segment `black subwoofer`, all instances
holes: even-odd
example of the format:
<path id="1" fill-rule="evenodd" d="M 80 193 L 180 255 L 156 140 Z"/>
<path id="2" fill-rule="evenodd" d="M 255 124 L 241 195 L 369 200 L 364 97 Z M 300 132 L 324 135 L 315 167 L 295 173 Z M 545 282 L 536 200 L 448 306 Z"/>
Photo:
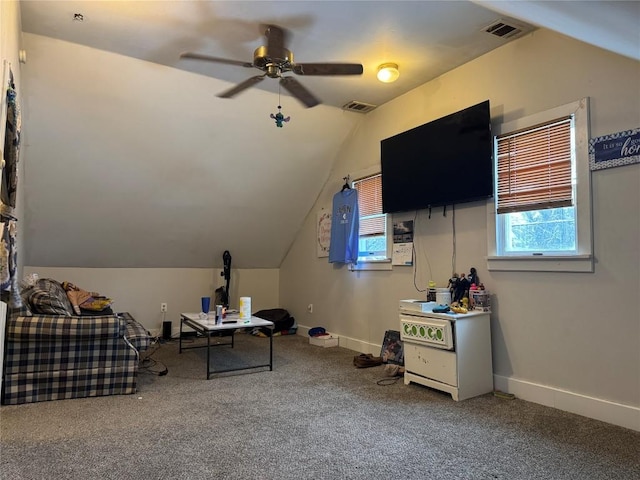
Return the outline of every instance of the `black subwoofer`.
<path id="1" fill-rule="evenodd" d="M 165 340 L 169 340 L 171 339 L 172 331 L 172 322 L 170 321 L 164 321 L 163 323 L 162 334 L 162 338 Z"/>

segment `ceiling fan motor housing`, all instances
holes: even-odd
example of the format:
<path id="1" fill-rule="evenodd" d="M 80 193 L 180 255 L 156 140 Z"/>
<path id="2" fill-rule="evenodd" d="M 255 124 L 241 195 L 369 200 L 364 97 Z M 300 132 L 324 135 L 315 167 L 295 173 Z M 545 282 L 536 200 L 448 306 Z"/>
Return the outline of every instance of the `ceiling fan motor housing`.
<path id="1" fill-rule="evenodd" d="M 293 53 L 284 47 L 278 48 L 263 46 L 259 46 L 254 52 L 254 66 L 267 72 L 267 75 L 272 78 L 277 78 L 280 73 L 286 72 L 291 70 L 291 65 L 293 62 Z"/>

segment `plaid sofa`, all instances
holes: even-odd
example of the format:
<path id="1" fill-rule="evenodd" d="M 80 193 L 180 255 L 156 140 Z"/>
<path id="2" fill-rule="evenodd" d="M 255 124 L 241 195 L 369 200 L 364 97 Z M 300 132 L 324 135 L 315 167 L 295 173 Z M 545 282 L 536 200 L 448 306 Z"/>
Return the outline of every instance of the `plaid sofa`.
<path id="1" fill-rule="evenodd" d="M 59 313 L 49 313 L 47 307 L 38 306 L 48 313 L 31 313 L 27 307 L 10 312 L 7 320 L 2 404 L 14 404 L 94 396 L 135 393 L 140 352 L 148 348 L 152 339 L 149 333 L 128 313 L 88 316 L 76 316 L 61 285 L 51 279 L 44 279 L 27 295 L 28 307 L 38 302 L 37 297 L 45 298 L 43 291 L 48 290 L 51 295 L 44 301 L 53 305 L 50 309 Z"/>

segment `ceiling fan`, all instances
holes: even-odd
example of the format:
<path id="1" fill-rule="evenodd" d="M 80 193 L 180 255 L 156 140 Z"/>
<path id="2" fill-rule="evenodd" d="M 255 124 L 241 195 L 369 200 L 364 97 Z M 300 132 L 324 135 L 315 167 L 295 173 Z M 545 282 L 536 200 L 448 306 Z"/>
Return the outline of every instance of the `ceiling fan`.
<path id="1" fill-rule="evenodd" d="M 230 98 L 253 86 L 267 77 L 280 79 L 280 85 L 308 108 L 313 107 L 321 103 L 312 93 L 293 77 L 282 75 L 291 72 L 297 75 L 329 76 L 334 75 L 359 75 L 363 73 L 363 65 L 353 63 L 294 63 L 292 52 L 284 47 L 286 34 L 285 30 L 275 25 L 268 25 L 265 32 L 268 45 L 258 47 L 254 52 L 253 62 L 246 62 L 222 58 L 191 52 L 182 53 L 179 57 L 184 58 L 202 60 L 251 68 L 256 68 L 266 73 L 251 77 L 228 90 L 217 95 L 222 98 Z"/>

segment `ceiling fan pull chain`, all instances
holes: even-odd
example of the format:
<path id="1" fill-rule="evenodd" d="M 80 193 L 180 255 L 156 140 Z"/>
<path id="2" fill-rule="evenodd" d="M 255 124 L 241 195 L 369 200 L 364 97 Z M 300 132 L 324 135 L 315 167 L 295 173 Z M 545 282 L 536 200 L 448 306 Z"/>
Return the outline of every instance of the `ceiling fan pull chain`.
<path id="1" fill-rule="evenodd" d="M 270 118 L 274 119 L 277 127 L 282 128 L 284 122 L 288 122 L 290 120 L 290 116 L 288 117 L 283 117 L 285 116 L 281 113 L 280 96 L 280 86 L 279 84 L 279 89 L 278 96 L 279 94 L 278 109 L 278 113 L 274 115 L 273 113 L 270 114 Z"/>

